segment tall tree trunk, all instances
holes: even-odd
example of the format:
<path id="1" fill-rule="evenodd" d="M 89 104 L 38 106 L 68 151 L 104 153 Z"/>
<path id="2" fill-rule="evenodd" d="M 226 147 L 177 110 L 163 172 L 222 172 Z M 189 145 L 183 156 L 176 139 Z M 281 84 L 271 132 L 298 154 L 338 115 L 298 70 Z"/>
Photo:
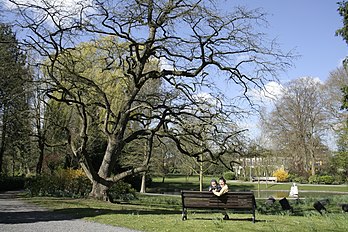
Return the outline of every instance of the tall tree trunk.
<path id="1" fill-rule="evenodd" d="M 117 154 L 121 154 L 122 148 L 115 138 L 110 138 L 106 150 L 103 161 L 99 169 L 98 173 L 96 173 L 90 160 L 86 154 L 84 154 L 85 159 L 79 163 L 92 183 L 92 189 L 89 196 L 96 199 L 107 201 L 113 201 L 110 198 L 109 200 L 108 191 L 112 185 L 118 181 L 123 179 L 127 176 L 134 175 L 134 174 L 147 171 L 147 167 L 149 160 L 150 156 L 149 154 L 144 162 L 144 166 L 142 166 L 135 168 L 116 174 L 111 178 L 111 170 L 113 170 L 115 166 Z M 151 154 L 151 151 L 148 153 Z"/>
<path id="2" fill-rule="evenodd" d="M 36 167 L 36 174 L 41 174 L 42 170 L 44 155 L 44 144 L 43 139 L 40 134 L 38 139 L 39 153 L 39 157 Z"/>
<path id="3" fill-rule="evenodd" d="M 5 144 L 6 136 L 6 123 L 4 118 L 5 116 L 4 114 L 2 124 L 3 125 L 2 130 L 1 136 L 0 153 L 0 174 L 4 173 L 3 172 L 3 159 L 5 151 L 5 146 L 6 142 Z"/>
<path id="4" fill-rule="evenodd" d="M 99 183 L 102 182 L 97 180 L 97 176 L 101 177 L 101 178 L 105 179 L 109 178 L 111 174 L 111 170 L 114 168 L 116 161 L 114 154 L 118 152 L 117 150 L 118 146 L 117 142 L 115 138 L 109 138 L 108 144 L 104 155 L 104 158 L 100 167 L 98 173 L 93 173 L 94 171 L 93 166 L 90 160 L 86 159 L 87 163 L 88 162 L 84 169 L 86 174 L 87 173 L 89 172 L 89 178 L 92 182 L 92 189 L 89 195 L 91 197 L 99 200 L 110 201 L 109 197 L 108 196 L 108 191 L 110 187 L 106 184 Z M 85 157 L 89 157 L 86 154 Z"/>
<path id="5" fill-rule="evenodd" d="M 5 149 L 5 142 L 6 134 L 5 130 L 6 126 L 4 124 L 3 126 L 2 135 L 0 147 L 0 174 L 3 173 L 3 160 Z"/>
<path id="6" fill-rule="evenodd" d="M 141 184 L 140 193 L 145 193 L 146 191 L 146 172 L 143 172 L 142 175 Z M 148 150 L 147 149 L 147 144 L 148 146 L 147 142 L 148 142 L 146 139 L 144 146 L 144 159 L 148 158 L 147 157 Z"/>
<path id="7" fill-rule="evenodd" d="M 200 190 L 198 191 L 203 191 L 203 163 L 202 161 L 198 164 L 200 165 L 199 176 L 199 188 Z"/>
<path id="8" fill-rule="evenodd" d="M 142 174 L 141 185 L 140 193 L 145 193 L 146 191 L 146 172 L 145 172 Z"/>
<path id="9" fill-rule="evenodd" d="M 313 177 L 316 173 L 315 166 L 315 159 L 313 156 L 311 164 L 311 174 Z"/>

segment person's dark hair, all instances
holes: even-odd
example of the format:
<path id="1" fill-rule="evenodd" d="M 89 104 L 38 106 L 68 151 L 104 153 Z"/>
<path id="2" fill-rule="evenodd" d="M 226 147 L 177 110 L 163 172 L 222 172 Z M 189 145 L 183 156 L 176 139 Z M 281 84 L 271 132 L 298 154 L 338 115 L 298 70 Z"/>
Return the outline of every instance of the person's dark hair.
<path id="1" fill-rule="evenodd" d="M 226 181 L 224 177 L 220 177 L 219 180 L 219 181 L 222 180 L 226 185 Z"/>
<path id="2" fill-rule="evenodd" d="M 217 184 L 218 184 L 216 180 L 217 179 L 212 179 L 210 183 L 215 182 Z"/>

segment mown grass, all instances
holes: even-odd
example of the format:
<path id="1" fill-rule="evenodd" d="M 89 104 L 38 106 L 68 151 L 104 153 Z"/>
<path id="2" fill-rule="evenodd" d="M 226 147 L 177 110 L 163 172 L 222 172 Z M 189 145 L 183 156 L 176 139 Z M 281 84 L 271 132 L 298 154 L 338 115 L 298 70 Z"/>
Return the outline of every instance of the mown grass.
<path id="1" fill-rule="evenodd" d="M 153 182 L 149 189 L 151 193 L 152 192 L 177 192 L 181 190 L 199 190 L 199 182 L 198 176 L 193 176 L 187 177 L 179 175 L 171 175 L 166 177 L 162 184 L 162 178 L 158 177 L 153 177 Z M 268 182 L 267 184 L 264 182 L 247 182 L 229 181 L 228 184 L 229 188 L 233 190 L 239 191 L 258 190 L 278 190 L 289 191 L 292 183 L 280 183 Z M 348 192 L 348 185 L 318 185 L 298 184 L 300 191 L 329 191 Z M 210 183 L 210 180 L 215 177 L 210 176 L 206 176 L 203 181 L 204 189 L 207 189 Z"/>
<path id="2" fill-rule="evenodd" d="M 330 203 L 326 206 L 328 211 L 321 215 L 313 208 L 313 203 L 318 200 L 316 197 L 307 197 L 299 201 L 293 199 L 289 199 L 290 203 L 294 209 L 293 213 L 282 210 L 278 202 L 271 206 L 266 205 L 264 199 L 257 199 L 257 210 L 256 217 L 257 221 L 254 225 L 250 220 L 252 214 L 243 214 L 229 213 L 231 220 L 222 220 L 223 216 L 221 212 L 211 211 L 188 210 L 188 221 L 182 221 L 181 216 L 181 199 L 179 195 L 173 196 L 161 195 L 137 194 L 137 198 L 128 202 L 115 204 L 88 199 L 44 198 L 31 198 L 25 199 L 31 202 L 49 208 L 58 213 L 62 213 L 70 215 L 72 219 L 81 218 L 87 220 L 144 231 L 249 231 L 272 231 L 276 232 L 299 231 L 333 231 L 335 232 L 348 231 L 348 213 L 343 213 L 340 208 L 339 203 L 348 203 L 348 195 L 330 196 Z M 161 190 L 165 192 L 185 190 L 199 190 L 198 177 L 186 178 L 182 176 L 172 176 L 166 178 L 163 184 L 161 178 L 154 178 L 153 183 L 149 190 L 156 191 Z M 233 182 L 229 184 L 230 189 L 237 190 L 267 190 L 289 190 L 291 183 L 283 184 L 279 184 L 269 183 L 266 187 L 266 184 Z M 304 185 L 300 185 L 300 190 L 323 191 L 335 191 L 348 192 L 347 185 L 338 186 Z M 208 187 L 211 177 L 206 177 L 204 183 L 205 187 Z"/>
<path id="3" fill-rule="evenodd" d="M 188 210 L 188 221 L 181 221 L 181 198 L 177 196 L 156 196 L 139 194 L 137 199 L 127 203 L 121 204 L 114 204 L 86 199 L 41 198 L 33 198 L 27 199 L 31 202 L 49 208 L 58 213 L 69 214 L 72 219 L 78 218 L 82 218 L 86 220 L 144 231 L 285 231 L 348 231 L 348 213 L 342 213 L 335 204 L 328 206 L 328 212 L 321 215 L 310 207 L 310 202 L 305 202 L 295 206 L 293 201 L 291 203 L 294 207 L 294 213 L 284 211 L 274 208 L 262 213 L 258 211 L 256 215 L 257 222 L 254 225 L 249 219 L 252 214 L 235 214 L 229 213 L 231 220 L 222 220 L 222 212 Z M 263 207 L 263 202 L 258 201 L 258 208 Z"/>

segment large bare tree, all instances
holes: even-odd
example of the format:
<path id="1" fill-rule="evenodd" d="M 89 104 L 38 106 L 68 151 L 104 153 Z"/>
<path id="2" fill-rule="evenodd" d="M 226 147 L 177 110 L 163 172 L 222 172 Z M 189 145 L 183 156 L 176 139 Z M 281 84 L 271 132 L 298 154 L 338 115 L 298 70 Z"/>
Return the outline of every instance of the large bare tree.
<path id="1" fill-rule="evenodd" d="M 154 137 L 160 138 L 165 137 L 172 139 L 180 152 L 199 158 L 202 154 L 216 160 L 227 151 L 231 149 L 230 141 L 238 132 L 216 126 L 213 119 L 223 114 L 231 120 L 236 113 L 236 108 L 224 99 L 213 88 L 216 82 L 223 79 L 228 80 L 240 87 L 235 95 L 247 96 L 249 88 L 262 87 L 264 82 L 273 78 L 277 70 L 282 70 L 290 65 L 290 55 L 282 53 L 273 40 L 268 40 L 262 32 L 258 31 L 266 22 L 264 13 L 259 10 L 249 10 L 239 7 L 224 10 L 225 1 L 179 0 L 109 0 L 105 1 L 95 0 L 84 1 L 10 0 L 16 8 L 20 16 L 17 24 L 26 30 L 27 38 L 22 41 L 42 55 L 44 62 L 37 61 L 43 68 L 50 81 L 50 88 L 46 91 L 50 98 L 72 106 L 79 118 L 79 128 L 66 128 L 70 135 L 68 141 L 73 152 L 93 184 L 91 196 L 102 199 L 111 185 L 126 176 L 146 170 L 151 156 L 148 151 L 142 164 L 123 172 L 114 169 L 116 161 L 127 144 L 145 138 L 152 142 Z M 108 142 L 99 170 L 94 169 L 88 153 L 89 125 L 97 119 Z M 204 138 L 201 132 L 206 130 L 194 130 L 186 125 L 189 118 L 195 118 L 201 122 L 201 126 L 210 127 L 211 138 L 217 138 L 213 146 L 203 148 L 196 152 L 190 149 L 188 142 L 196 143 Z M 77 45 L 85 41 L 90 41 L 96 49 L 91 57 L 103 58 L 98 60 L 90 60 L 84 64 L 78 57 L 80 50 L 76 49 Z M 216 103 L 209 111 L 201 107 L 197 97 L 199 92 L 203 91 L 215 93 Z M 162 80 L 162 91 L 156 93 L 143 91 L 151 80 Z M 102 37 L 109 37 L 112 45 L 107 47 L 97 41 Z M 97 65 L 97 72 L 85 72 L 91 65 Z M 133 123 L 139 123 L 144 126 L 135 130 Z M 118 99 L 110 90 L 115 89 Z M 158 65 L 148 65 L 158 61 Z"/>
<path id="2" fill-rule="evenodd" d="M 303 77 L 290 82 L 286 87 L 282 96 L 276 100 L 274 108 L 268 117 L 264 117 L 264 127 L 269 133 L 273 142 L 275 143 L 277 148 L 281 153 L 281 157 L 287 157 L 290 168 L 293 173 L 304 175 L 310 171 L 313 176 L 315 173 L 315 166 L 316 162 L 323 154 L 327 149 L 324 145 L 324 141 L 326 133 L 329 128 L 329 112 L 324 99 L 323 86 L 317 79 L 308 77 Z"/>

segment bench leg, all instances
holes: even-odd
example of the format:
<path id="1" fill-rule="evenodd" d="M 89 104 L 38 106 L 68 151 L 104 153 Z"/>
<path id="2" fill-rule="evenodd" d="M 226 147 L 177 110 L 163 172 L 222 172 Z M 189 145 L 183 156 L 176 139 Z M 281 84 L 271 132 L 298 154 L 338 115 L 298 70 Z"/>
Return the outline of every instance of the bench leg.
<path id="1" fill-rule="evenodd" d="M 182 219 L 183 221 L 187 220 L 187 210 L 185 209 L 183 209 L 182 214 Z"/>
<path id="2" fill-rule="evenodd" d="M 255 223 L 256 221 L 255 214 L 255 210 L 253 210 L 252 213 L 252 223 Z"/>
<path id="3" fill-rule="evenodd" d="M 224 214 L 223 220 L 229 220 L 229 217 L 226 211 Z"/>

